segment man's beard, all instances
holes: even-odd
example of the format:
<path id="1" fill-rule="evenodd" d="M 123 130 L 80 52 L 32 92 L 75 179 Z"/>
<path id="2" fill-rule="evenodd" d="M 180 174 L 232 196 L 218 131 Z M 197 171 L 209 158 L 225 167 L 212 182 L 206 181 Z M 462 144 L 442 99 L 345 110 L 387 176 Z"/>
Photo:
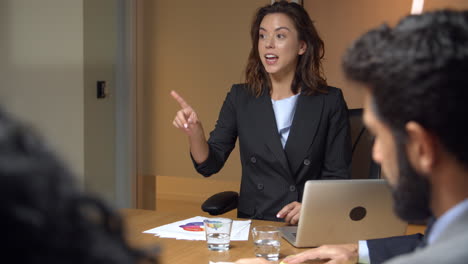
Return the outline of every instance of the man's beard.
<path id="1" fill-rule="evenodd" d="M 402 141 L 397 139 L 396 145 L 399 173 L 399 175 L 396 187 L 392 188 L 392 192 L 394 201 L 394 209 L 397 215 L 402 219 L 406 221 L 414 221 L 425 220 L 432 215 L 430 207 L 430 183 L 424 176 L 415 171 L 415 170 L 410 163 L 407 154 L 405 145 Z"/>

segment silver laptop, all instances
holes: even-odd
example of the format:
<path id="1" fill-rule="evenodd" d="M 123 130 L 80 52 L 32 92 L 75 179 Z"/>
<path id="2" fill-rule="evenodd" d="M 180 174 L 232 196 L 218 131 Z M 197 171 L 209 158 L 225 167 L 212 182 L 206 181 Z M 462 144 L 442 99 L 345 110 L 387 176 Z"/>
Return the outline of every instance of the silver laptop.
<path id="1" fill-rule="evenodd" d="M 280 228 L 284 238 L 296 247 L 314 247 L 326 244 L 332 244 L 355 243 L 359 240 L 363 240 L 393 236 L 404 235 L 406 231 L 407 223 L 400 221 L 393 211 L 393 202 L 390 189 L 385 180 L 362 179 L 358 180 L 308 180 L 305 185 L 300 217 L 298 226 L 285 226 Z"/>

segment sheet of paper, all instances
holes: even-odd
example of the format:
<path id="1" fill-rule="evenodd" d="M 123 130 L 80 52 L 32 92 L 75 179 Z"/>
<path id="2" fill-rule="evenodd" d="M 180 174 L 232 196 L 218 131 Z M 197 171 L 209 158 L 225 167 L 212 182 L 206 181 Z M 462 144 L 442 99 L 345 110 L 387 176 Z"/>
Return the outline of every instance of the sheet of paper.
<path id="1" fill-rule="evenodd" d="M 208 218 L 206 217 L 197 216 L 191 218 L 179 221 L 172 223 L 147 230 L 142 233 L 149 233 L 164 238 L 173 238 L 187 240 L 206 240 L 203 225 L 203 220 Z M 238 220 L 234 220 L 231 232 L 231 241 L 244 241 L 248 240 L 250 228 L 251 220 L 240 221 Z"/>

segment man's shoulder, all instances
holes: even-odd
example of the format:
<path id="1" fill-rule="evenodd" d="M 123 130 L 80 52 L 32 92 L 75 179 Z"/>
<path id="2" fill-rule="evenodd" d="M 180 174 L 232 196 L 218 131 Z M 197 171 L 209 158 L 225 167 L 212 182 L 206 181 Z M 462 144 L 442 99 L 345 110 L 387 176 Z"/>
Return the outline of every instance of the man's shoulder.
<path id="1" fill-rule="evenodd" d="M 415 263 L 445 263 L 450 264 L 467 263 L 468 259 L 468 250 L 466 250 L 466 246 L 468 243 L 468 230 L 452 238 L 443 240 L 433 244 L 421 249 L 417 249 L 415 252 L 407 254 L 397 257 L 385 262 L 385 264 L 392 264 Z"/>

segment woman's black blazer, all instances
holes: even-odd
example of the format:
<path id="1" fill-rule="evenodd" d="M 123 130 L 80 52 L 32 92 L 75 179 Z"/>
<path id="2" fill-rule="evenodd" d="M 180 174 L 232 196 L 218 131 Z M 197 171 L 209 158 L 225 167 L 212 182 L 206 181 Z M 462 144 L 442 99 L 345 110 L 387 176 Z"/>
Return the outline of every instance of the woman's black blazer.
<path id="1" fill-rule="evenodd" d="M 302 200 L 304 185 L 307 180 L 324 179 L 344 179 L 349 178 L 349 168 L 351 155 L 349 122 L 347 112 L 347 107 L 340 89 L 332 87 L 326 87 L 327 93 L 319 93 L 309 96 L 302 94 L 298 97 L 296 109 L 289 135 L 284 150 L 282 146 L 270 97 L 267 92 L 257 98 L 249 92 L 245 84 L 237 84 L 232 87 L 225 100 L 219 115 L 215 128 L 211 133 L 208 141 L 209 147 L 209 155 L 206 161 L 200 164 L 194 164 L 197 171 L 204 176 L 209 176 L 219 171 L 225 163 L 239 138 L 239 143 L 242 168 L 242 176 L 238 208 L 239 213 L 253 218 L 278 221 L 276 214 L 282 207 L 291 202 Z"/>

